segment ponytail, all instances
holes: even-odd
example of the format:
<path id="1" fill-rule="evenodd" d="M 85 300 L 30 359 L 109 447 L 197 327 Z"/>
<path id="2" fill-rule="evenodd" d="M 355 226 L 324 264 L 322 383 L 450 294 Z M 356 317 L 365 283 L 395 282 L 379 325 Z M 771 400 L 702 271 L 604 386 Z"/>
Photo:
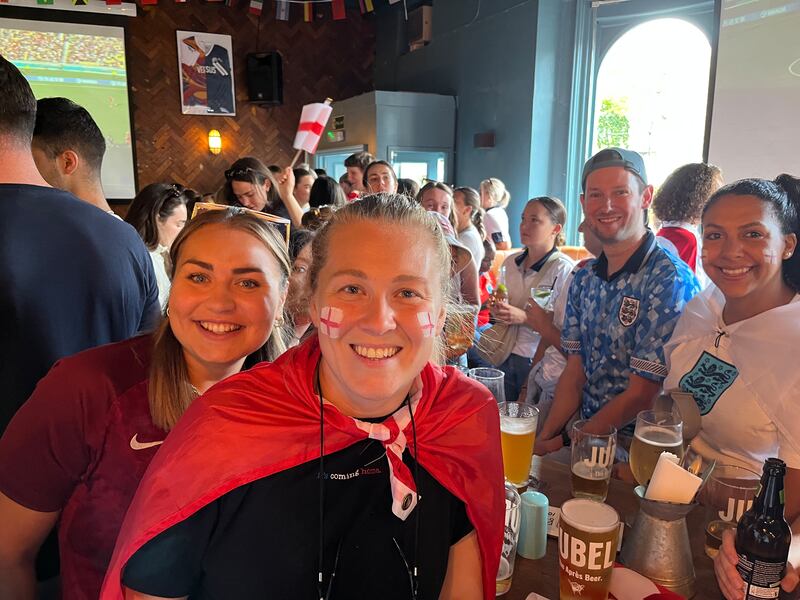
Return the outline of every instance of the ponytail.
<path id="1" fill-rule="evenodd" d="M 775 178 L 774 183 L 785 192 L 787 199 L 787 211 L 786 219 L 781 219 L 784 234 L 794 233 L 800 243 L 800 179 L 787 174 L 782 174 Z M 796 246 L 792 255 L 787 259 L 783 261 L 782 270 L 784 280 L 795 292 L 800 293 L 800 249 Z"/>
<path id="2" fill-rule="evenodd" d="M 480 185 L 481 191 L 486 193 L 489 197 L 491 201 L 492 207 L 497 206 L 504 208 L 508 206 L 510 199 L 510 194 L 505 185 L 502 181 L 496 178 L 488 178 L 490 179 L 483 180 Z"/>
<path id="3" fill-rule="evenodd" d="M 480 197 L 478 191 L 470 187 L 458 187 L 453 190 L 453 193 L 461 193 L 464 204 L 472 209 L 470 219 L 471 223 L 477 230 L 481 240 L 485 240 L 487 235 L 484 223 L 484 218 L 485 212 L 481 207 Z"/>
<path id="4" fill-rule="evenodd" d="M 486 240 L 487 234 L 484 222 L 484 216 L 485 214 L 483 208 L 479 208 L 471 214 L 472 222 L 479 234 L 481 240 Z"/>

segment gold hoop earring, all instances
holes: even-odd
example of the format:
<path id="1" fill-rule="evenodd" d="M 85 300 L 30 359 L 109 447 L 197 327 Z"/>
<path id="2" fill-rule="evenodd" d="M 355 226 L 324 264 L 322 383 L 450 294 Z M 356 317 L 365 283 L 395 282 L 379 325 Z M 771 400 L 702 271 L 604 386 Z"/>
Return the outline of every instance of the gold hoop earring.
<path id="1" fill-rule="evenodd" d="M 169 318 L 170 314 L 169 310 L 169 306 L 167 306 L 165 310 L 165 317 L 168 318 Z"/>

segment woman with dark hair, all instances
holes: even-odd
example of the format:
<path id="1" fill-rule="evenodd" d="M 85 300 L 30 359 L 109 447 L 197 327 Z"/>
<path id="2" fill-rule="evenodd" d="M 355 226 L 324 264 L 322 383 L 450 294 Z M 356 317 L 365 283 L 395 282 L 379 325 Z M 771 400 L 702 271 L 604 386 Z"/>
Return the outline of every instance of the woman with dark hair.
<path id="1" fill-rule="evenodd" d="M 695 451 L 720 463 L 739 465 L 760 472 L 765 459 L 777 456 L 787 464 L 785 484 L 785 515 L 795 533 L 792 550 L 798 551 L 800 524 L 800 421 L 797 402 L 800 377 L 797 359 L 800 338 L 800 253 L 796 247 L 800 233 L 800 179 L 783 174 L 774 180 L 745 179 L 721 188 L 709 199 L 702 213 L 703 265 L 713 284 L 688 303 L 665 350 L 669 372 L 663 388 L 680 390 L 692 394 L 701 418 L 701 429 L 691 443 Z M 737 560 L 731 537 L 727 535 L 714 565 L 724 596 L 731 600 L 741 598 L 742 582 L 735 568 Z M 797 584 L 796 561 L 787 567 L 786 587 L 793 587 Z"/>
<path id="2" fill-rule="evenodd" d="M 399 178 L 398 181 L 398 185 L 397 194 L 404 195 L 412 199 L 416 198 L 419 192 L 420 187 L 418 183 L 414 180 L 409 178 Z"/>
<path id="3" fill-rule="evenodd" d="M 458 231 L 458 219 L 453 207 L 454 203 L 452 187 L 442 182 L 434 181 L 428 181 L 419 191 L 417 195 L 417 201 L 427 210 L 440 213 L 447 218 L 455 231 Z"/>
<path id="4" fill-rule="evenodd" d="M 300 226 L 303 212 L 294 195 L 295 179 L 293 170 L 287 167 L 283 172 L 276 175 L 258 159 L 253 157 L 245 157 L 237 160 L 224 173 L 226 181 L 222 189 L 221 201 L 227 205 L 244 207 L 255 211 L 264 212 L 289 219 L 296 228 Z"/>
<path id="5" fill-rule="evenodd" d="M 363 184 L 369 193 L 389 193 L 393 194 L 397 192 L 398 182 L 396 174 L 391 164 L 383 160 L 377 160 L 370 163 L 367 167 L 364 172 Z"/>
<path id="6" fill-rule="evenodd" d="M 341 186 L 332 178 L 325 176 L 320 176 L 313 184 L 310 192 L 309 203 L 309 208 L 317 208 L 323 206 L 329 206 L 338 207 L 343 206 L 346 202 L 346 196 Z"/>
<path id="7" fill-rule="evenodd" d="M 536 286 L 549 286 L 553 298 L 560 293 L 575 263 L 557 248 L 564 243 L 563 228 L 566 222 L 566 209 L 558 198 L 543 196 L 529 200 L 523 211 L 520 227 L 520 239 L 525 249 L 507 257 L 501 268 L 501 276 L 491 307 L 496 325 L 481 336 L 479 348 L 485 360 L 504 372 L 505 395 L 508 401 L 515 401 L 526 383 L 533 358 L 542 336 L 529 325 L 525 308 Z M 506 285 L 506 297 L 497 296 L 501 284 Z"/>
<path id="8" fill-rule="evenodd" d="M 308 209 L 309 205 L 311 189 L 317 178 L 313 172 L 302 168 L 294 168 L 293 172 L 295 180 L 294 191 L 294 195 L 301 209 L 305 211 Z"/>
<path id="9" fill-rule="evenodd" d="M 702 242 L 698 227 L 704 205 L 712 194 L 722 185 L 722 174 L 718 167 L 703 163 L 691 163 L 679 167 L 668 176 L 655 195 L 652 204 L 655 215 L 662 224 L 656 236 L 659 244 L 683 260 L 695 273 L 704 289 L 708 284 L 708 278 L 705 274 L 699 259 Z"/>
<path id="10" fill-rule="evenodd" d="M 413 201 L 398 195 L 370 195 L 344 206 L 314 238 L 309 278 L 311 318 L 319 333 L 273 362 L 241 374 L 210 391 L 188 410 L 155 459 L 127 515 L 101 597 L 105 600 L 175 598 L 344 598 L 493 600 L 503 534 L 503 482 L 497 404 L 485 388 L 452 368 L 433 364 L 445 319 L 452 256 L 436 220 Z"/>
<path id="11" fill-rule="evenodd" d="M 312 242 L 317 232 L 309 229 L 295 229 L 290 233 L 289 250 L 289 257 L 292 270 L 289 279 L 289 286 L 285 309 L 293 330 L 293 339 L 289 342 L 289 347 L 295 346 L 306 339 L 313 330 L 309 308 L 309 294 L 308 277 L 312 261 Z"/>
<path id="12" fill-rule="evenodd" d="M 453 191 L 446 183 L 431 181 L 422 187 L 417 196 L 417 200 L 426 210 L 435 212 L 445 217 L 451 226 L 453 241 L 462 246 L 470 256 L 468 263 L 455 274 L 453 280 L 453 287 L 459 291 L 456 299 L 476 307 L 480 307 L 480 296 L 478 280 L 478 268 L 479 262 L 473 254 L 471 249 L 460 241 L 455 233 L 458 229 L 457 216 L 453 208 Z"/>
<path id="13" fill-rule="evenodd" d="M 33 394 L 12 420 L 0 442 L 0 529 L 2 536 L 0 559 L 0 598 L 32 598 L 35 584 L 34 561 L 41 542 L 58 521 L 62 592 L 64 600 L 97 599 L 126 510 L 147 467 L 184 412 L 202 394 L 222 379 L 264 360 L 275 360 L 285 348 L 281 322 L 289 272 L 285 243 L 270 223 L 241 209 L 221 207 L 192 219 L 172 244 L 173 284 L 166 315 L 155 333 L 92 349 L 59 361 L 39 383 Z"/>
<path id="14" fill-rule="evenodd" d="M 480 198 L 477 191 L 469 187 L 458 187 L 453 190 L 453 211 L 457 213 L 456 218 L 459 225 L 458 234 L 459 240 L 469 248 L 478 264 L 483 260 L 484 251 L 483 242 L 486 238 L 486 231 L 483 223 L 484 212 L 480 204 Z"/>
<path id="15" fill-rule="evenodd" d="M 170 288 L 170 280 L 168 273 L 171 269 L 169 262 L 169 250 L 174 240 L 188 221 L 188 203 L 195 200 L 197 193 L 178 184 L 154 183 L 142 189 L 132 201 L 125 220 L 134 227 L 142 238 L 150 254 L 154 269 L 159 290 L 159 300 L 162 310 L 166 305 Z"/>

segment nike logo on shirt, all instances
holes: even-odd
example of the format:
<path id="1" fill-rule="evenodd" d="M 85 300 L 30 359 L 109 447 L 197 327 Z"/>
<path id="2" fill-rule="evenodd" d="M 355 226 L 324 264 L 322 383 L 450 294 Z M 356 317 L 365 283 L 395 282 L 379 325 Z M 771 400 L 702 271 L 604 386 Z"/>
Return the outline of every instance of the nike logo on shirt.
<path id="1" fill-rule="evenodd" d="M 134 450 L 141 450 L 157 446 L 163 443 L 163 440 L 159 441 L 147 442 L 142 443 L 137 440 L 138 434 L 135 434 L 130 441 L 130 447 Z"/>

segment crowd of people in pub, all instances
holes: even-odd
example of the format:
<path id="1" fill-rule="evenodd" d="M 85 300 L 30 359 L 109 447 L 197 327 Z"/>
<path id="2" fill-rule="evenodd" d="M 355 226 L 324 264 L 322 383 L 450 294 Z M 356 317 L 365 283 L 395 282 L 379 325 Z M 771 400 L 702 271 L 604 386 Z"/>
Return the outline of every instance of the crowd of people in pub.
<path id="1" fill-rule="evenodd" d="M 361 152 L 348 158 L 341 182 L 313 169 L 268 166 L 255 157 L 241 157 L 220 175 L 221 188 L 209 196 L 193 190 L 191 181 L 153 183 L 141 189 L 122 220 L 112 213 L 99 185 L 104 138 L 86 110 L 63 97 L 36 101 L 20 71 L 0 56 L 0 200 L 0 302 L 3 326 L 0 416 L 0 598 L 33 599 L 55 580 L 64 599 L 235 598 L 493 598 L 503 533 L 504 485 L 497 402 L 484 386 L 464 374 L 468 367 L 493 366 L 504 372 L 505 399 L 536 405 L 541 414 L 534 453 L 549 456 L 570 443 L 570 423 L 583 418 L 589 431 L 619 430 L 618 475 L 623 478 L 635 420 L 665 390 L 692 393 L 703 419 L 691 448 L 708 458 L 758 471 L 769 456 L 786 462 L 785 515 L 800 535 L 800 445 L 795 348 L 800 344 L 800 179 L 789 175 L 724 183 L 720 170 L 704 163 L 681 166 L 654 193 L 641 155 L 623 148 L 603 148 L 585 163 L 581 180 L 582 238 L 592 257 L 578 262 L 562 250 L 568 213 L 560 199 L 541 195 L 521 204 L 520 249 L 513 252 L 508 217 L 510 194 L 500 179 L 488 177 L 476 188 L 398 179 L 391 164 Z M 732 537 L 727 535 L 714 565 L 720 589 L 728 600 L 743 598 Z M 448 315 L 466 308 L 476 324 L 472 349 L 453 352 L 445 333 Z M 528 293 L 538 286 L 550 287 L 553 305 L 543 308 Z M 789 592 L 798 585 L 797 565 L 789 561 L 781 584 Z M 292 227 L 288 241 L 265 213 L 286 218 Z M 192 217 L 198 201 L 217 205 Z"/>

